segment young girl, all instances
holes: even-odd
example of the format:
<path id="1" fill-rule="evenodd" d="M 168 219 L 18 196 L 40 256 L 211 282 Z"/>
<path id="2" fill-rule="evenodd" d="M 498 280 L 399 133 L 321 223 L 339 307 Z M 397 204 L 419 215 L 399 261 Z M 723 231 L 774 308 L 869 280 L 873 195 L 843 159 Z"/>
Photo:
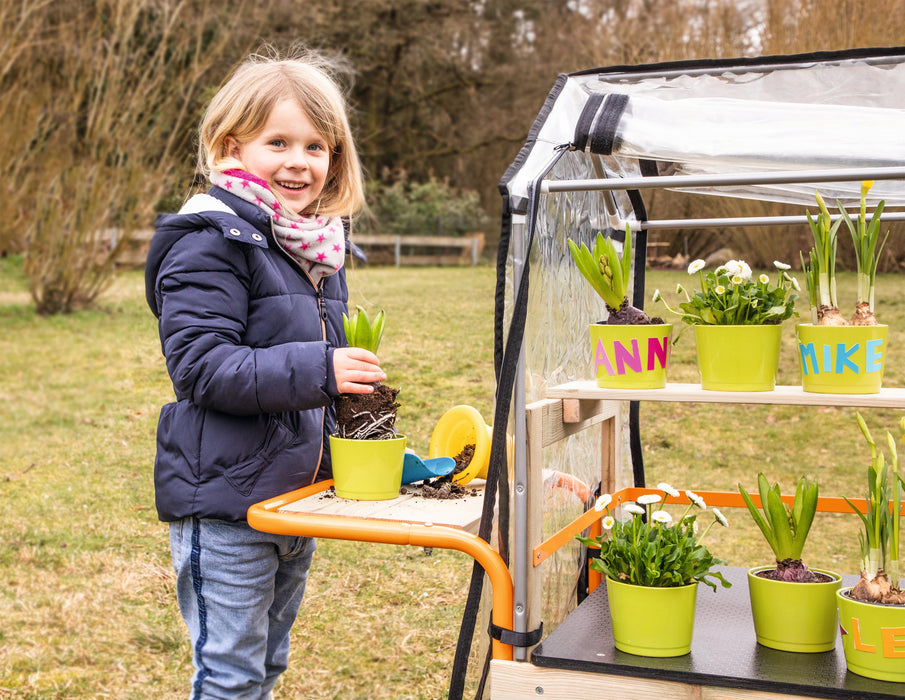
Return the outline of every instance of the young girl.
<path id="1" fill-rule="evenodd" d="M 249 505 L 331 476 L 328 436 L 334 429 L 333 399 L 340 393 L 366 393 L 386 377 L 373 353 L 343 346 L 342 316 L 348 300 L 343 265 L 348 246 L 343 222 L 363 205 L 362 177 L 341 94 L 322 62 L 310 56 L 284 60 L 253 56 L 240 65 L 210 103 L 200 127 L 199 167 L 213 185 L 207 194 L 193 196 L 178 214 L 159 216 L 146 267 L 146 298 L 159 323 L 160 339 L 177 400 L 161 408 L 155 466 L 156 503 L 160 519 L 169 523 L 179 607 L 190 633 L 195 671 L 190 698 L 267 698 L 288 661 L 289 633 L 302 599 L 315 545 L 312 539 L 272 535 L 252 530 L 245 520 Z"/>

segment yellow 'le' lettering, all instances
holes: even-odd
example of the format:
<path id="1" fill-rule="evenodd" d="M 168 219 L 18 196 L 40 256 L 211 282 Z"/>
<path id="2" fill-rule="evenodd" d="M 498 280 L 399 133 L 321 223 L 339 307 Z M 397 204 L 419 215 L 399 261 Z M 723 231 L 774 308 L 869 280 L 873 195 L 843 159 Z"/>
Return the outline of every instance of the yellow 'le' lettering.
<path id="1" fill-rule="evenodd" d="M 884 658 L 905 658 L 905 627 L 898 627 L 896 628 L 881 628 L 881 635 Z M 902 637 L 897 640 L 896 637 Z"/>
<path id="2" fill-rule="evenodd" d="M 861 641 L 859 622 L 858 618 L 852 618 L 852 631 L 853 645 L 854 649 L 870 653 L 874 653 L 876 650 L 875 645 L 866 644 Z"/>

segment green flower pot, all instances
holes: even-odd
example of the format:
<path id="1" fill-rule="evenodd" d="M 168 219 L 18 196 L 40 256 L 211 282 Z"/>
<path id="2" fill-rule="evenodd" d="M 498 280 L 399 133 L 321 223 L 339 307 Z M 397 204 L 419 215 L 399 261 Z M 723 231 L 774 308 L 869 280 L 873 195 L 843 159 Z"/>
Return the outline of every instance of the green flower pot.
<path id="1" fill-rule="evenodd" d="M 852 588 L 838 590 L 836 597 L 839 615 L 840 632 L 842 636 L 844 653 L 848 670 L 859 675 L 878 680 L 905 683 L 905 606 L 880 605 L 853 600 L 846 595 Z"/>
<path id="2" fill-rule="evenodd" d="M 697 348 L 697 360 L 703 389 L 719 391 L 770 391 L 774 389 L 778 363 L 782 325 L 694 325 Z"/>
<path id="3" fill-rule="evenodd" d="M 663 388 L 666 383 L 672 328 L 672 324 L 622 325 L 592 324 L 590 330 L 593 363 L 597 384 L 600 388 L 634 389 L 652 389 Z"/>
<path id="4" fill-rule="evenodd" d="M 837 628 L 836 605 L 836 592 L 841 588 L 841 576 L 833 572 L 815 569 L 814 572 L 829 575 L 834 580 L 823 583 L 793 583 L 762 578 L 756 575 L 759 571 L 772 570 L 775 566 L 763 566 L 750 569 L 747 576 L 752 614 L 757 642 L 764 646 L 778 650 L 796 652 L 825 652 L 835 648 Z"/>
<path id="5" fill-rule="evenodd" d="M 348 439 L 329 436 L 335 492 L 337 496 L 348 499 L 370 501 L 394 499 L 398 497 L 401 486 L 406 438 L 402 436 L 386 440 L 372 440 Z"/>
<path id="6" fill-rule="evenodd" d="M 816 326 L 812 324 L 799 324 L 796 328 L 803 391 L 814 393 L 863 394 L 879 393 L 881 387 L 887 346 L 888 326 Z"/>
<path id="7" fill-rule="evenodd" d="M 606 583 L 612 631 L 616 648 L 627 653 L 651 657 L 673 657 L 690 653 L 694 621 L 697 587 L 697 583 L 676 587 L 650 587 L 633 585 L 615 581 L 608 577 Z"/>

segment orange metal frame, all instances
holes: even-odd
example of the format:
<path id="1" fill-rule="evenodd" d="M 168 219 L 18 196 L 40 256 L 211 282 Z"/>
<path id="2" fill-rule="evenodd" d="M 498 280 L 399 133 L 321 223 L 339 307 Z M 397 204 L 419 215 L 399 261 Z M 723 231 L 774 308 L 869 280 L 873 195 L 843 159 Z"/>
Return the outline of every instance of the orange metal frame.
<path id="1" fill-rule="evenodd" d="M 254 528 L 264 532 L 376 543 L 452 549 L 468 554 L 480 564 L 488 575 L 492 588 L 492 619 L 494 624 L 504 629 L 513 629 L 513 587 L 508 568 L 498 553 L 485 541 L 476 535 L 454 527 L 429 523 L 300 512 L 278 512 L 280 507 L 327 490 L 334 484 L 331 479 L 272 498 L 254 505 L 248 510 L 248 523 Z M 513 650 L 511 645 L 493 639 L 492 646 L 493 659 L 513 660 Z"/>
<path id="2" fill-rule="evenodd" d="M 600 521 L 606 513 L 591 509 L 567 525 L 535 548 L 533 554 L 534 566 L 537 566 L 570 541 L 578 534 L 590 528 L 590 536 L 595 537 L 600 535 Z M 738 492 L 695 491 L 709 506 L 726 507 L 745 507 L 745 503 Z M 653 493 L 662 494 L 660 490 L 645 488 L 629 487 L 612 494 L 613 499 L 609 507 L 613 508 L 624 503 L 634 501 L 641 495 Z M 842 497 L 819 497 L 817 509 L 820 512 L 843 513 L 852 513 L 851 507 Z M 679 497 L 666 496 L 666 503 L 689 504 L 688 498 L 683 495 Z M 866 512 L 866 499 L 849 499 L 862 512 Z M 592 588 L 599 582 L 599 574 L 592 572 L 593 576 L 590 581 Z M 783 496 L 782 500 L 790 505 L 794 502 L 794 496 Z M 752 494 L 752 499 L 756 505 L 761 506 L 759 494 Z"/>

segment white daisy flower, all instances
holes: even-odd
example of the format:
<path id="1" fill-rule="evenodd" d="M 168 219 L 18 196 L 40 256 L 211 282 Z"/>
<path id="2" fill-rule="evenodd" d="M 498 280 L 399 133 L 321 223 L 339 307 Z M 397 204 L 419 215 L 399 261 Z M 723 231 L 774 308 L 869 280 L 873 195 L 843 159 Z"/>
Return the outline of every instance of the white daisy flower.
<path id="1" fill-rule="evenodd" d="M 759 277 L 759 281 L 763 284 L 765 284 L 765 285 L 769 283 L 769 276 L 765 274 L 761 274 Z"/>
<path id="2" fill-rule="evenodd" d="M 783 271 L 791 269 L 791 265 L 786 264 L 779 261 L 773 261 L 774 266 L 778 269 Z"/>
<path id="3" fill-rule="evenodd" d="M 658 503 L 663 499 L 659 494 L 646 494 L 641 496 L 636 499 L 638 504 L 645 505 L 650 505 Z"/>
<path id="4" fill-rule="evenodd" d="M 724 527 L 728 528 L 729 526 L 728 520 L 726 518 L 720 511 L 720 510 L 715 507 L 711 509 L 717 521 Z"/>
<path id="5" fill-rule="evenodd" d="M 657 489 L 661 490 L 670 496 L 675 497 L 680 497 L 680 492 L 669 484 L 664 482 L 662 482 L 657 485 Z"/>
<path id="6" fill-rule="evenodd" d="M 667 525 L 671 523 L 673 519 L 671 515 L 667 511 L 661 510 L 657 510 L 652 513 L 651 516 L 652 521 L 659 524 Z"/>
<path id="7" fill-rule="evenodd" d="M 685 493 L 686 495 L 693 504 L 703 510 L 706 510 L 706 504 L 703 498 L 702 498 L 692 491 L 686 490 Z"/>
<path id="8" fill-rule="evenodd" d="M 706 263 L 703 259 L 697 259 L 690 264 L 688 268 L 688 274 L 693 274 L 697 272 L 705 267 Z"/>
<path id="9" fill-rule="evenodd" d="M 623 509 L 627 512 L 634 515 L 644 515 L 646 511 L 641 507 L 634 503 L 628 503 L 623 505 Z"/>
<path id="10" fill-rule="evenodd" d="M 656 289 L 653 294 L 652 299 L 653 303 L 658 301 L 662 298 L 659 289 Z"/>
<path id="11" fill-rule="evenodd" d="M 729 260 L 722 268 L 728 276 L 733 277 L 737 276 L 742 278 L 744 281 L 750 279 L 752 273 L 750 268 L 744 261 L 738 260 Z"/>
<path id="12" fill-rule="evenodd" d="M 612 496 L 605 493 L 596 499 L 594 508 L 596 512 L 600 512 L 604 510 L 609 506 L 612 501 Z"/>
<path id="13" fill-rule="evenodd" d="M 603 529 L 608 531 L 612 529 L 615 524 L 615 518 L 610 515 L 606 515 L 602 520 L 602 525 Z"/>

